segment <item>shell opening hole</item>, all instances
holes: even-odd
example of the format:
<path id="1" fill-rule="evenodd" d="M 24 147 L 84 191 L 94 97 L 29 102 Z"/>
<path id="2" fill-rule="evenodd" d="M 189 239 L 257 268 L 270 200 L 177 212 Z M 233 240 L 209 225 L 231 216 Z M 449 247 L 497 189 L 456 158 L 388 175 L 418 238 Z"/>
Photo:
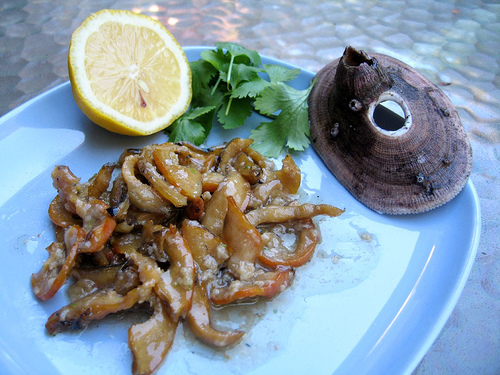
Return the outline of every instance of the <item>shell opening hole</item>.
<path id="1" fill-rule="evenodd" d="M 404 110 L 400 104 L 395 101 L 391 100 L 385 100 L 376 105 L 373 112 L 373 119 L 377 127 L 387 131 L 396 131 L 403 128 L 406 122 L 406 115 Z"/>

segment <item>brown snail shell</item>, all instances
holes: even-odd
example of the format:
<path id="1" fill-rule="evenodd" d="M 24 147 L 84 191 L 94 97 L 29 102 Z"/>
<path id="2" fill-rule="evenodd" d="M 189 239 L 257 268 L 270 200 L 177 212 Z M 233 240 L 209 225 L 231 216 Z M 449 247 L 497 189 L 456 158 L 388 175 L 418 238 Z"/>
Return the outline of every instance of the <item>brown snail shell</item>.
<path id="1" fill-rule="evenodd" d="M 441 90 L 414 69 L 400 61 L 385 55 L 360 51 L 348 46 L 342 57 L 325 66 L 316 76 L 316 82 L 309 97 L 309 114 L 312 145 L 338 181 L 359 201 L 375 211 L 392 214 L 421 213 L 437 207 L 453 199 L 464 187 L 472 169 L 472 152 L 469 141 L 454 106 Z M 404 113 L 404 124 L 398 130 L 388 130 L 375 122 L 374 114 L 380 103 L 387 100 L 396 102 Z"/>

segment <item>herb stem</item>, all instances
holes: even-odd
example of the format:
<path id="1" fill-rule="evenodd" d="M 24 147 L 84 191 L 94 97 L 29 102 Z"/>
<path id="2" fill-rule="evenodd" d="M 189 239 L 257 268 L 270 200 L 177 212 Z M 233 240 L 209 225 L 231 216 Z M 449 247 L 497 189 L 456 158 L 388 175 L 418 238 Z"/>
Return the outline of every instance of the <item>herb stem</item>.
<path id="1" fill-rule="evenodd" d="M 232 101 L 233 97 L 230 97 L 228 103 L 227 107 L 226 108 L 225 115 L 228 116 Z"/>
<path id="2" fill-rule="evenodd" d="M 211 92 L 211 95 L 214 95 L 215 91 L 216 91 L 219 84 L 221 80 L 221 78 L 219 75 L 218 79 L 215 84 Z"/>
<path id="3" fill-rule="evenodd" d="M 232 54 L 231 57 L 228 71 L 227 80 L 227 85 L 228 91 L 230 88 L 230 84 L 232 69 L 234 60 L 234 56 Z"/>

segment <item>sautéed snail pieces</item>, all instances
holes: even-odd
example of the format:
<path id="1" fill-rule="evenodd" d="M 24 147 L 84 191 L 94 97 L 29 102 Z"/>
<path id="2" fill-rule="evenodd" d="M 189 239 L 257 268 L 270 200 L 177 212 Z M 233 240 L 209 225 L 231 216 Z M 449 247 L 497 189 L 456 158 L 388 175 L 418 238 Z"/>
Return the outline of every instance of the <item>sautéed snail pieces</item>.
<path id="1" fill-rule="evenodd" d="M 221 331 L 214 328 L 211 323 L 211 309 L 205 282 L 201 281 L 195 286 L 194 291 L 191 309 L 189 310 L 186 321 L 190 329 L 195 335 L 199 339 L 208 344 L 218 347 L 225 347 L 233 344 L 240 340 L 246 332 L 242 331 L 236 330 Z"/>
<path id="2" fill-rule="evenodd" d="M 159 367 L 171 348 L 178 325 L 185 321 L 197 338 L 210 345 L 221 347 L 237 344 L 246 334 L 241 330 L 217 330 L 211 315 L 212 307 L 273 298 L 290 287 L 297 268 L 310 261 L 320 237 L 318 229 L 312 218 L 319 215 L 338 216 L 344 211 L 330 205 L 298 203 L 296 194 L 301 182 L 300 170 L 291 157 L 285 157 L 281 170 L 276 170 L 273 162 L 250 148 L 251 140 L 236 138 L 227 144 L 204 150 L 186 143 L 168 143 L 147 146 L 139 150 L 125 150 L 116 163 L 104 165 L 88 182 L 82 182 L 65 166 L 57 166 L 52 175 L 58 193 L 49 206 L 49 217 L 56 226 L 56 240 L 47 248 L 48 258 L 31 280 L 34 293 L 41 300 L 51 299 L 68 280 L 76 280 L 69 288 L 70 303 L 54 312 L 47 320 L 46 329 L 51 334 L 82 328 L 109 315 L 129 310 L 150 314 L 148 318 L 131 325 L 128 332 L 128 343 L 133 356 L 132 369 L 133 374 L 149 374 Z M 284 233 L 280 228 L 286 228 L 287 247 L 281 237 Z"/>

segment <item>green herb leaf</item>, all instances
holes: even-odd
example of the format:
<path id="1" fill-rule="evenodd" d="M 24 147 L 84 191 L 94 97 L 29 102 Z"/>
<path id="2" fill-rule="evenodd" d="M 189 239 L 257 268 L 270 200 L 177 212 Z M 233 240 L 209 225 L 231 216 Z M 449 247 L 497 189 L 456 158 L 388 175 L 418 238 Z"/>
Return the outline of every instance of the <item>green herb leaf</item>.
<path id="1" fill-rule="evenodd" d="M 250 138 L 254 140 L 252 147 L 253 148 L 264 155 L 270 157 L 278 157 L 282 150 L 286 140 L 286 132 L 283 131 L 280 125 L 273 122 L 262 122 L 256 129 L 252 130 Z"/>
<path id="2" fill-rule="evenodd" d="M 253 110 L 251 98 L 233 98 L 228 96 L 223 99 L 222 105 L 217 114 L 218 121 L 219 121 L 224 129 L 233 129 L 242 126 L 247 118 L 251 115 Z M 228 112 L 228 108 L 232 109 Z"/>
<path id="3" fill-rule="evenodd" d="M 262 69 L 247 65 L 243 64 L 234 64 L 233 69 L 231 75 L 231 79 L 229 82 L 230 86 L 233 90 L 239 86 L 242 83 L 255 80 L 259 78 L 258 73 L 262 72 Z M 227 82 L 227 76 L 225 78 L 226 82 Z M 223 76 L 223 74 L 220 75 Z"/>
<path id="4" fill-rule="evenodd" d="M 213 65 L 208 62 L 201 59 L 196 61 L 190 62 L 190 66 L 192 74 L 192 85 L 193 97 L 197 98 L 203 88 L 207 88 L 213 78 L 217 76 L 218 71 Z"/>
<path id="5" fill-rule="evenodd" d="M 281 65 L 269 64 L 263 64 L 264 69 L 269 76 L 270 83 L 285 82 L 290 81 L 296 78 L 300 73 L 300 69 L 290 69 L 286 67 Z"/>
<path id="6" fill-rule="evenodd" d="M 254 98 L 259 95 L 259 93 L 269 86 L 270 83 L 258 76 L 257 76 L 252 79 L 241 83 L 239 86 L 232 90 L 231 96 L 237 98 L 250 97 Z"/>
<path id="7" fill-rule="evenodd" d="M 202 51 L 201 56 L 203 60 L 209 63 L 218 71 L 227 71 L 229 67 L 230 59 L 222 50 L 218 49 L 219 50 L 206 50 Z"/>
<path id="8" fill-rule="evenodd" d="M 206 124 L 207 120 L 211 122 L 213 121 L 213 113 L 217 107 L 211 106 L 201 107 L 192 108 L 174 122 L 167 130 L 170 133 L 169 138 L 169 142 L 188 141 L 199 146 L 205 140 L 208 135 L 208 133 L 211 129 L 211 124 L 207 133 L 207 128 Z"/>
<path id="9" fill-rule="evenodd" d="M 285 144 L 292 150 L 302 151 L 310 145 L 309 138 L 308 105 L 307 101 L 312 85 L 307 90 L 297 90 L 281 82 L 272 84 L 262 92 L 260 96 L 255 100 L 255 107 L 260 113 L 268 115 L 277 114 L 277 117 L 271 122 L 262 123 L 258 128 L 251 132 L 251 137 L 255 142 L 253 146 L 255 149 L 267 156 L 277 157 Z"/>
<path id="10" fill-rule="evenodd" d="M 207 88 L 202 88 L 198 91 L 196 96 L 193 91 L 193 98 L 191 103 L 191 107 L 200 107 L 213 106 L 217 108 L 221 106 L 224 94 L 220 90 L 215 90 L 212 94 L 212 88 L 206 87 Z"/>
<path id="11" fill-rule="evenodd" d="M 241 57 L 250 60 L 251 65 L 257 66 L 261 65 L 261 59 L 259 54 L 255 50 L 251 50 L 244 47 L 238 44 L 230 42 L 220 42 L 215 44 L 219 51 L 221 51 L 224 49 L 228 52 L 228 54 L 234 58 Z"/>

